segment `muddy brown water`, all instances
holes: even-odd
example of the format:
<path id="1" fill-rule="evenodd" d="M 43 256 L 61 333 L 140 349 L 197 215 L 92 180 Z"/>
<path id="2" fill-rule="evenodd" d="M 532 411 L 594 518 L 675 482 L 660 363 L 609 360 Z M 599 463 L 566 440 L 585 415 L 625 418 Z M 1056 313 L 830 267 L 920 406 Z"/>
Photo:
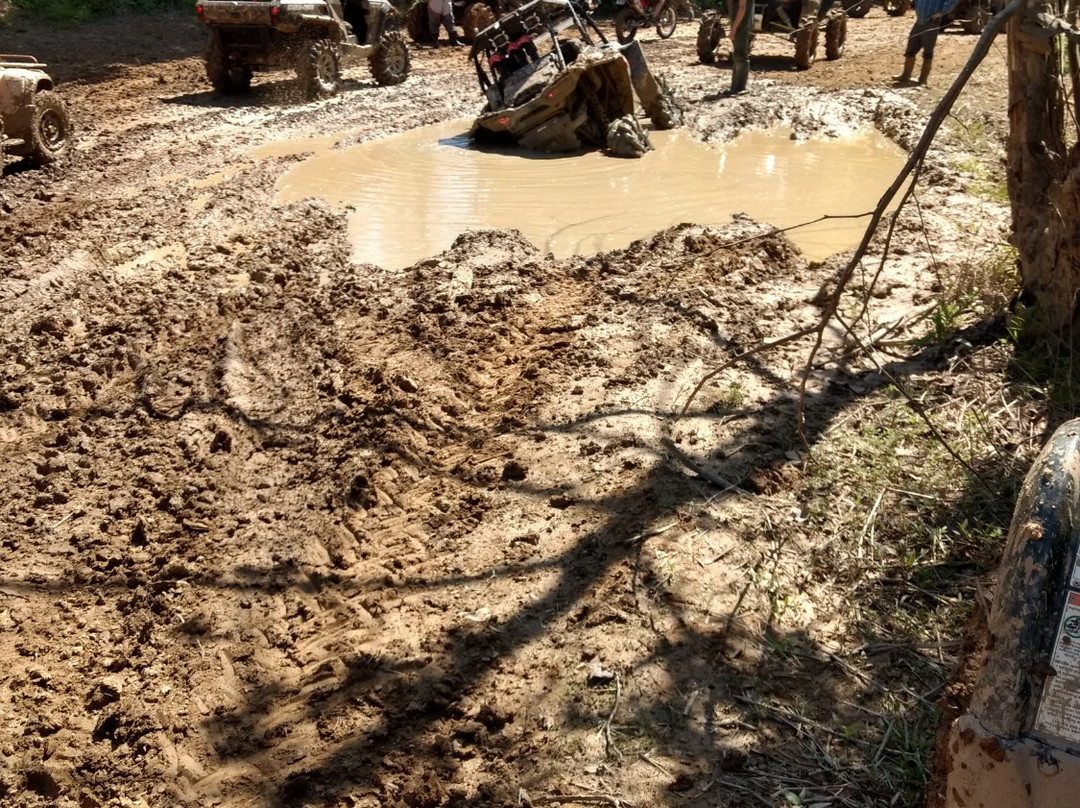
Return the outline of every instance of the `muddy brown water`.
<path id="1" fill-rule="evenodd" d="M 458 121 L 428 127 L 334 151 L 331 138 L 268 144 L 256 157 L 311 152 L 315 155 L 291 168 L 278 183 L 278 199 L 282 204 L 314 196 L 351 209 L 350 230 L 354 260 L 397 269 L 447 249 L 459 233 L 476 229 L 518 229 L 533 243 L 559 257 L 617 249 L 679 223 L 722 225 L 737 211 L 784 228 L 828 215 L 849 215 L 871 211 L 906 159 L 906 154 L 874 129 L 837 139 L 793 140 L 785 130 L 750 132 L 725 145 L 703 144 L 685 130 L 649 133 L 655 149 L 638 160 L 621 160 L 596 152 L 573 156 L 550 156 L 511 150 L 473 148 L 465 133 L 469 123 Z M 809 260 L 819 260 L 857 245 L 868 219 L 829 220 L 788 233 Z"/>

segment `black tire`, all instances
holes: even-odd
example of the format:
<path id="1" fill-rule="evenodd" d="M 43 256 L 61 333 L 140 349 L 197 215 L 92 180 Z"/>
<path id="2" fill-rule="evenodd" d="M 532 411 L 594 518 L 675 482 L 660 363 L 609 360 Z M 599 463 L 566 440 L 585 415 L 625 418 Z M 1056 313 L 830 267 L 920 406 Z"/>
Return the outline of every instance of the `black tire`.
<path id="1" fill-rule="evenodd" d="M 699 61 L 704 64 L 712 64 L 716 58 L 716 49 L 724 36 L 724 29 L 720 17 L 716 11 L 705 11 L 702 16 L 699 26 L 697 41 L 697 53 Z"/>
<path id="2" fill-rule="evenodd" d="M 970 34 L 981 34 L 992 15 L 989 4 L 986 0 L 974 0 L 969 6 L 965 15 L 966 19 L 960 20 L 963 32 Z"/>
<path id="3" fill-rule="evenodd" d="M 883 7 L 887 15 L 895 17 L 902 16 L 907 13 L 910 7 L 910 0 L 883 0 Z"/>
<path id="4" fill-rule="evenodd" d="M 407 78 L 410 68 L 410 55 L 404 35 L 399 31 L 386 31 L 379 40 L 378 47 L 370 59 L 369 67 L 374 78 L 379 85 L 387 86 L 401 83 Z"/>
<path id="5" fill-rule="evenodd" d="M 640 16 L 634 9 L 629 6 L 624 6 L 619 9 L 614 18 L 614 26 L 617 39 L 620 44 L 627 44 L 635 39 Z"/>
<path id="6" fill-rule="evenodd" d="M 472 45 L 475 41 L 477 34 L 495 22 L 496 18 L 491 8 L 485 2 L 475 2 L 465 12 L 462 19 L 463 39 L 466 44 Z"/>
<path id="7" fill-rule="evenodd" d="M 658 36 L 662 39 L 670 38 L 674 34 L 677 24 L 677 13 L 672 4 L 675 0 L 670 0 L 665 6 L 656 22 L 656 29 Z"/>
<path id="8" fill-rule="evenodd" d="M 855 18 L 864 18 L 869 12 L 873 5 L 873 0 L 860 0 L 845 9 L 848 16 Z"/>
<path id="9" fill-rule="evenodd" d="M 252 74 L 251 66 L 230 63 L 216 35 L 211 40 L 206 57 L 206 71 L 208 80 L 214 89 L 223 94 L 229 95 L 243 93 L 250 90 Z"/>
<path id="10" fill-rule="evenodd" d="M 795 33 L 795 60 L 797 69 L 806 70 L 810 68 L 816 59 L 819 37 L 819 25 L 816 19 Z"/>
<path id="11" fill-rule="evenodd" d="M 410 38 L 417 43 L 424 44 L 432 42 L 428 20 L 427 0 L 419 0 L 408 9 L 406 16 L 406 29 Z"/>
<path id="12" fill-rule="evenodd" d="M 837 16 L 830 19 L 826 25 L 825 43 L 826 59 L 831 61 L 841 58 L 845 49 L 847 21 L 847 16 Z"/>
<path id="13" fill-rule="evenodd" d="M 55 93 L 48 91 L 40 91 L 34 97 L 34 104 L 30 137 L 30 159 L 40 165 L 52 163 L 64 155 L 69 148 L 71 131 L 70 121 L 64 103 Z"/>
<path id="14" fill-rule="evenodd" d="M 309 40 L 303 43 L 299 51 L 296 68 L 303 94 L 307 99 L 313 99 L 331 96 L 338 91 L 340 84 L 340 59 L 337 45 L 328 39 L 321 38 Z"/>

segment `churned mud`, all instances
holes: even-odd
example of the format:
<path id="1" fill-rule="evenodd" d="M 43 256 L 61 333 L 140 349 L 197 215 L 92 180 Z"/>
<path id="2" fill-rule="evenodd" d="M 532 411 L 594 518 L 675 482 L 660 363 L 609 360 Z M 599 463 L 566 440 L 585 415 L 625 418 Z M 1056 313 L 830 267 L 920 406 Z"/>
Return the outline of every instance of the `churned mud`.
<path id="1" fill-rule="evenodd" d="M 202 79 L 203 33 L 186 16 L 134 17 L 58 33 L 0 27 L 0 51 L 31 52 L 50 63 L 79 132 L 72 157 L 44 171 L 9 162 L 0 183 L 0 569 L 0 806 L 353 806 L 526 805 L 590 794 L 641 806 L 784 805 L 784 756 L 801 743 L 796 724 L 763 720 L 758 704 L 792 694 L 826 711 L 850 713 L 887 656 L 855 676 L 841 593 L 804 575 L 802 558 L 821 538 L 804 532 L 793 407 L 808 342 L 795 342 L 707 383 L 682 419 L 675 417 L 704 373 L 731 355 L 813 324 L 843 255 L 809 262 L 787 238 L 744 216 L 710 227 L 692 219 L 609 252 L 556 258 L 512 229 L 452 233 L 450 248 L 400 266 L 383 266 L 356 251 L 348 229 L 365 227 L 365 213 L 314 200 L 278 203 L 278 181 L 306 155 L 274 144 L 320 138 L 333 150 L 472 115 L 480 104 L 462 52 L 413 49 L 413 74 L 402 86 L 378 87 L 357 67 L 337 98 L 300 104 L 287 74 L 260 77 L 250 97 L 219 98 Z M 688 134 L 708 144 L 782 124 L 797 138 L 843 135 L 876 126 L 903 149 L 916 142 L 934 94 L 890 86 L 909 23 L 874 12 L 851 23 L 846 57 L 794 73 L 786 43 L 758 42 L 750 96 L 724 100 L 728 69 L 697 64 L 692 24 L 664 42 L 645 36 L 645 54 L 686 106 Z M 918 202 L 902 215 L 874 313 L 889 322 L 925 303 L 933 261 L 957 261 L 1003 241 L 1006 209 L 972 192 L 961 141 L 933 149 Z M 810 386 L 808 437 L 821 436 L 868 381 L 849 365 L 842 381 L 819 378 Z M 993 133 L 1003 131 L 1003 58 L 976 74 L 978 107 L 962 113 Z M 972 39 L 944 35 L 936 68 L 942 85 L 963 62 Z M 771 788 L 724 786 L 726 774 L 770 771 Z M 800 658 L 768 655 L 765 637 L 814 649 Z M 833 749 L 837 768 L 866 766 L 875 752 Z M 373 181 L 406 184 L 415 167 L 404 157 Z M 399 233 L 422 212 L 404 205 L 392 213 Z M 828 212 L 828 177 L 820 178 L 822 207 L 807 205 L 806 220 Z M 890 796 L 840 793 L 853 806 Z"/>

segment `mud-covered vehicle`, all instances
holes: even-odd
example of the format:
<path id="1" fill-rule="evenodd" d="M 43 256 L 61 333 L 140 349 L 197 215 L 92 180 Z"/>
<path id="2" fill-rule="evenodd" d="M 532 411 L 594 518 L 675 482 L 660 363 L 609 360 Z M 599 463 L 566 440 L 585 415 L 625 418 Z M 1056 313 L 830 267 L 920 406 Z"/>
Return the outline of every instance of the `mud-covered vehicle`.
<path id="1" fill-rule="evenodd" d="M 602 147 L 619 156 L 639 156 L 651 147 L 644 129 L 635 116 L 635 98 L 639 101 L 656 129 L 669 129 L 682 124 L 682 113 L 664 83 L 650 72 L 638 42 L 623 46 L 608 42 L 584 7 L 576 6 L 569 0 L 532 0 L 479 33 L 469 55 L 487 102 L 469 132 L 476 141 L 520 145 L 531 150 L 550 152 L 574 152 L 590 147 Z"/>
<path id="2" fill-rule="evenodd" d="M 455 23 L 463 30 L 462 40 L 468 45 L 473 45 L 478 32 L 489 26 L 505 13 L 521 4 L 518 0 L 453 0 L 454 17 Z M 417 43 L 431 43 L 431 37 L 427 8 L 427 0 L 415 0 L 406 13 L 406 25 L 410 38 Z"/>
<path id="3" fill-rule="evenodd" d="M 54 90 L 54 82 L 44 70 L 46 66 L 31 56 L 0 54 L 0 170 L 5 154 L 26 157 L 38 165 L 53 163 L 69 149 L 71 128 L 66 106 Z"/>
<path id="4" fill-rule="evenodd" d="M 245 92 L 250 88 L 253 70 L 295 68 L 304 95 L 309 98 L 331 96 L 339 90 L 342 66 L 366 59 L 377 84 L 391 85 L 403 82 L 409 73 L 410 57 L 404 35 L 396 26 L 397 14 L 388 0 L 323 0 L 319 2 L 288 0 L 200 0 L 195 12 L 209 30 L 210 40 L 206 57 L 206 75 L 214 89 L 227 94 Z"/>
<path id="5" fill-rule="evenodd" d="M 771 34 L 785 37 L 794 44 L 794 56 L 796 67 L 801 70 L 809 69 L 817 58 L 820 41 L 823 35 L 825 42 L 825 55 L 828 60 L 838 59 L 843 55 L 846 42 L 848 16 L 842 4 L 829 0 L 758 0 L 753 3 L 754 19 L 753 29 L 755 34 Z M 697 51 L 700 62 L 708 64 L 715 61 L 717 48 L 726 38 L 725 25 L 730 18 L 727 9 L 722 5 L 718 11 L 705 12 L 700 23 L 697 40 Z"/>

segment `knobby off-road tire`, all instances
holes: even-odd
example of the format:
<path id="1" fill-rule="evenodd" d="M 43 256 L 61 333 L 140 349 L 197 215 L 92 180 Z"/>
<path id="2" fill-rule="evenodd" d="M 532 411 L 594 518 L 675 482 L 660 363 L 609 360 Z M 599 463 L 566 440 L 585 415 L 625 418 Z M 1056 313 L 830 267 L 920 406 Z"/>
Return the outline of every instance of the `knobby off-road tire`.
<path id="1" fill-rule="evenodd" d="M 251 66 L 245 65 L 238 65 L 230 62 L 216 37 L 211 40 L 206 57 L 206 73 L 211 86 L 217 91 L 227 95 L 243 93 L 250 90 L 252 74 Z"/>
<path id="2" fill-rule="evenodd" d="M 830 18 L 826 25 L 825 43 L 826 59 L 831 61 L 841 58 L 845 49 L 847 21 L 846 15 Z"/>
<path id="3" fill-rule="evenodd" d="M 883 7 L 887 15 L 895 17 L 905 15 L 910 7 L 910 0 L 883 0 Z"/>
<path id="4" fill-rule="evenodd" d="M 630 114 L 616 119 L 609 124 L 605 133 L 605 148 L 611 156 L 626 158 L 640 158 L 645 153 L 653 148 L 646 132 L 634 115 Z"/>
<path id="5" fill-rule="evenodd" d="M 385 86 L 398 84 L 404 81 L 409 74 L 410 66 L 410 55 L 404 35 L 399 31 L 386 31 L 379 40 L 378 47 L 370 59 L 369 64 L 370 71 L 378 84 Z"/>
<path id="6" fill-rule="evenodd" d="M 855 18 L 862 18 L 866 16 L 872 8 L 874 0 L 860 0 L 845 9 L 848 16 Z"/>
<path id="7" fill-rule="evenodd" d="M 419 0 L 407 10 L 405 21 L 406 29 L 410 38 L 416 43 L 425 44 L 431 42 L 431 37 L 428 18 L 427 0 Z"/>
<path id="8" fill-rule="evenodd" d="M 495 15 L 491 8 L 484 2 L 474 2 L 466 11 L 462 18 L 463 40 L 466 44 L 472 45 L 475 41 L 478 33 L 494 23 L 496 19 Z"/>
<path id="9" fill-rule="evenodd" d="M 635 39 L 637 30 L 637 24 L 642 17 L 631 6 L 622 6 L 616 14 L 613 21 L 617 39 L 620 44 L 627 44 Z"/>
<path id="10" fill-rule="evenodd" d="M 684 116 L 682 108 L 678 105 L 665 77 L 657 74 L 656 79 L 659 90 L 659 96 L 655 101 L 646 111 L 655 129 L 660 131 L 672 129 L 684 125 Z"/>
<path id="11" fill-rule="evenodd" d="M 700 62 L 704 64 L 712 64 L 716 58 L 716 49 L 726 33 L 717 11 L 706 11 L 702 16 L 699 26 L 697 38 L 697 54 Z"/>
<path id="12" fill-rule="evenodd" d="M 66 153 L 70 144 L 71 126 L 66 108 L 62 100 L 55 93 L 48 91 L 37 92 L 34 98 L 34 106 L 30 136 L 30 156 L 32 161 L 40 165 L 48 164 L 54 162 Z"/>
<path id="13" fill-rule="evenodd" d="M 806 70 L 810 68 L 816 59 L 819 37 L 819 22 L 815 20 L 795 33 L 795 62 L 798 70 Z"/>
<path id="14" fill-rule="evenodd" d="M 302 44 L 299 51 L 296 68 L 303 94 L 308 99 L 327 97 L 336 93 L 340 85 L 340 56 L 336 44 L 329 40 L 320 38 L 307 41 Z"/>
<path id="15" fill-rule="evenodd" d="M 677 13 L 673 5 L 676 0 L 670 0 L 659 16 L 656 25 L 656 29 L 658 36 L 662 39 L 670 38 L 674 34 L 677 24 Z"/>

